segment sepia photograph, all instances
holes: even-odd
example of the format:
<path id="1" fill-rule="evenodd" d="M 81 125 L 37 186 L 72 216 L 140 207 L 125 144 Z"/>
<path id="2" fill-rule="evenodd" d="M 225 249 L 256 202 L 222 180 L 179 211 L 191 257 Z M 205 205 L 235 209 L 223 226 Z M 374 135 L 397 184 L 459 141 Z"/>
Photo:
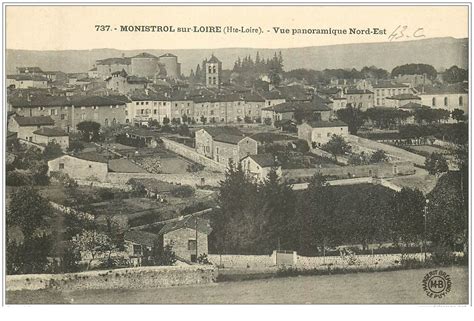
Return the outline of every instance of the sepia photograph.
<path id="1" fill-rule="evenodd" d="M 3 3 L 3 211 L 3 305 L 128 304 L 262 304 L 470 306 L 470 127 L 470 3 L 378 4 L 172 4 Z"/>

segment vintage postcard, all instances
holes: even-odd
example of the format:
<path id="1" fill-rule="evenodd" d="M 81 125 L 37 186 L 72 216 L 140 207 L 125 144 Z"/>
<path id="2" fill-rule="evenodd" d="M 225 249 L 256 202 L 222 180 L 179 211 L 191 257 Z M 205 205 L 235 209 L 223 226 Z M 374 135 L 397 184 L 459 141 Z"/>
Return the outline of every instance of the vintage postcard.
<path id="1" fill-rule="evenodd" d="M 4 3 L 3 145 L 4 153 L 4 304 L 375 304 L 470 305 L 469 150 L 470 4 L 352 4 L 336 5 L 248 4 L 244 5 L 194 4 L 174 5 L 144 4 L 35 4 Z"/>

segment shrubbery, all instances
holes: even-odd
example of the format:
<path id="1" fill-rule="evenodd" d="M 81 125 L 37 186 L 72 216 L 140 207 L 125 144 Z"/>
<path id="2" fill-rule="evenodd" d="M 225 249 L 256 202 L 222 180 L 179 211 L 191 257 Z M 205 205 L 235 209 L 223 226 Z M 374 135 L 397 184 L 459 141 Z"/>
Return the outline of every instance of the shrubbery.
<path id="1" fill-rule="evenodd" d="M 175 196 L 176 197 L 185 198 L 193 196 L 195 192 L 195 189 L 192 187 L 187 185 L 183 185 L 176 188 L 171 191 L 171 195 Z"/>

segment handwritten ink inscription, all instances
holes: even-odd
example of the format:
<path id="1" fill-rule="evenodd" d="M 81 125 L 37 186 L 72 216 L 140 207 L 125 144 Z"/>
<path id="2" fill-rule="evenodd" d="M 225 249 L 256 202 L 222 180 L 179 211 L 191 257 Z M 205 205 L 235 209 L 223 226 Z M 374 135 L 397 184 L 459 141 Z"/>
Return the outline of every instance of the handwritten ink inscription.
<path id="1" fill-rule="evenodd" d="M 416 38 L 420 38 L 425 37 L 424 31 L 424 27 L 420 27 L 414 30 L 414 31 L 409 28 L 409 26 L 405 25 L 398 25 L 393 32 L 389 35 L 388 39 L 391 41 L 403 39 Z"/>

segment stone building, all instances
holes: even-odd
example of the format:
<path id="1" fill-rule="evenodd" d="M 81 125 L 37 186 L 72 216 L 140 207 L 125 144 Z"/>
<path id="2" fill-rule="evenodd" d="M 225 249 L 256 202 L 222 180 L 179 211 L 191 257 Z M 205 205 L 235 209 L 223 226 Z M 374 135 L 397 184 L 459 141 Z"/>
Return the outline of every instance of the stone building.
<path id="1" fill-rule="evenodd" d="M 210 59 L 205 61 L 204 65 L 205 67 L 205 81 L 206 87 L 213 88 L 219 88 L 221 80 L 222 72 L 222 62 L 213 55 L 212 55 Z"/>
<path id="2" fill-rule="evenodd" d="M 298 126 L 298 138 L 306 140 L 311 147 L 314 143 L 318 146 L 322 146 L 330 140 L 333 135 L 336 135 L 346 137 L 348 136 L 348 125 L 341 121 L 309 121 L 302 124 Z"/>
<path id="3" fill-rule="evenodd" d="M 58 143 L 64 152 L 69 146 L 69 135 L 63 130 L 59 128 L 43 127 L 33 132 L 33 142 L 39 144 L 43 145 L 47 145 L 50 143 Z"/>
<path id="4" fill-rule="evenodd" d="M 122 57 L 120 58 L 109 58 L 101 60 L 97 60 L 95 65 L 97 77 L 105 80 L 111 76 L 115 72 L 121 72 L 123 69 L 126 73 L 130 73 L 131 69 L 131 58 Z"/>
<path id="5" fill-rule="evenodd" d="M 246 175 L 247 175 L 259 182 L 263 182 L 266 178 L 270 172 L 272 168 L 275 168 L 276 172 L 279 177 L 282 177 L 282 171 L 280 166 L 275 158 L 272 154 L 259 154 L 255 155 L 250 155 L 245 157 L 240 161 L 242 168 Z"/>
<path id="6" fill-rule="evenodd" d="M 17 138 L 33 142 L 35 136 L 34 132 L 43 128 L 53 128 L 55 124 L 54 120 L 48 116 L 20 116 L 16 115 L 11 118 L 8 123 L 8 131 L 10 132 L 17 133 Z"/>
<path id="7" fill-rule="evenodd" d="M 209 127 L 203 128 L 195 132 L 195 148 L 197 152 L 209 158 L 214 159 L 214 139 L 218 136 L 224 134 L 224 135 L 237 136 L 243 138 L 244 134 L 237 128 L 233 127 L 229 127 Z"/>
<path id="8" fill-rule="evenodd" d="M 141 77 L 150 78 L 148 79 L 154 78 L 155 74 L 159 72 L 159 59 L 155 56 L 144 52 L 131 58 L 131 69 L 130 74 L 134 76 Z"/>
<path id="9" fill-rule="evenodd" d="M 61 173 L 66 174 L 73 179 L 96 181 L 103 181 L 106 179 L 108 171 L 108 164 L 106 159 L 94 153 L 83 153 L 78 155 L 63 155 L 48 162 L 48 173 L 58 172 Z"/>
<path id="10" fill-rule="evenodd" d="M 196 262 L 199 256 L 208 254 L 208 236 L 212 231 L 209 221 L 205 219 L 197 217 L 188 216 L 178 221 L 166 224 L 160 231 L 158 234 L 163 239 L 163 246 L 171 245 L 178 259 L 190 262 Z"/>
<path id="11" fill-rule="evenodd" d="M 175 79 L 180 77 L 181 75 L 181 65 L 178 61 L 178 57 L 177 56 L 170 53 L 165 54 L 158 57 L 158 63 L 164 66 L 164 67 L 166 71 L 166 77 L 168 78 Z"/>

